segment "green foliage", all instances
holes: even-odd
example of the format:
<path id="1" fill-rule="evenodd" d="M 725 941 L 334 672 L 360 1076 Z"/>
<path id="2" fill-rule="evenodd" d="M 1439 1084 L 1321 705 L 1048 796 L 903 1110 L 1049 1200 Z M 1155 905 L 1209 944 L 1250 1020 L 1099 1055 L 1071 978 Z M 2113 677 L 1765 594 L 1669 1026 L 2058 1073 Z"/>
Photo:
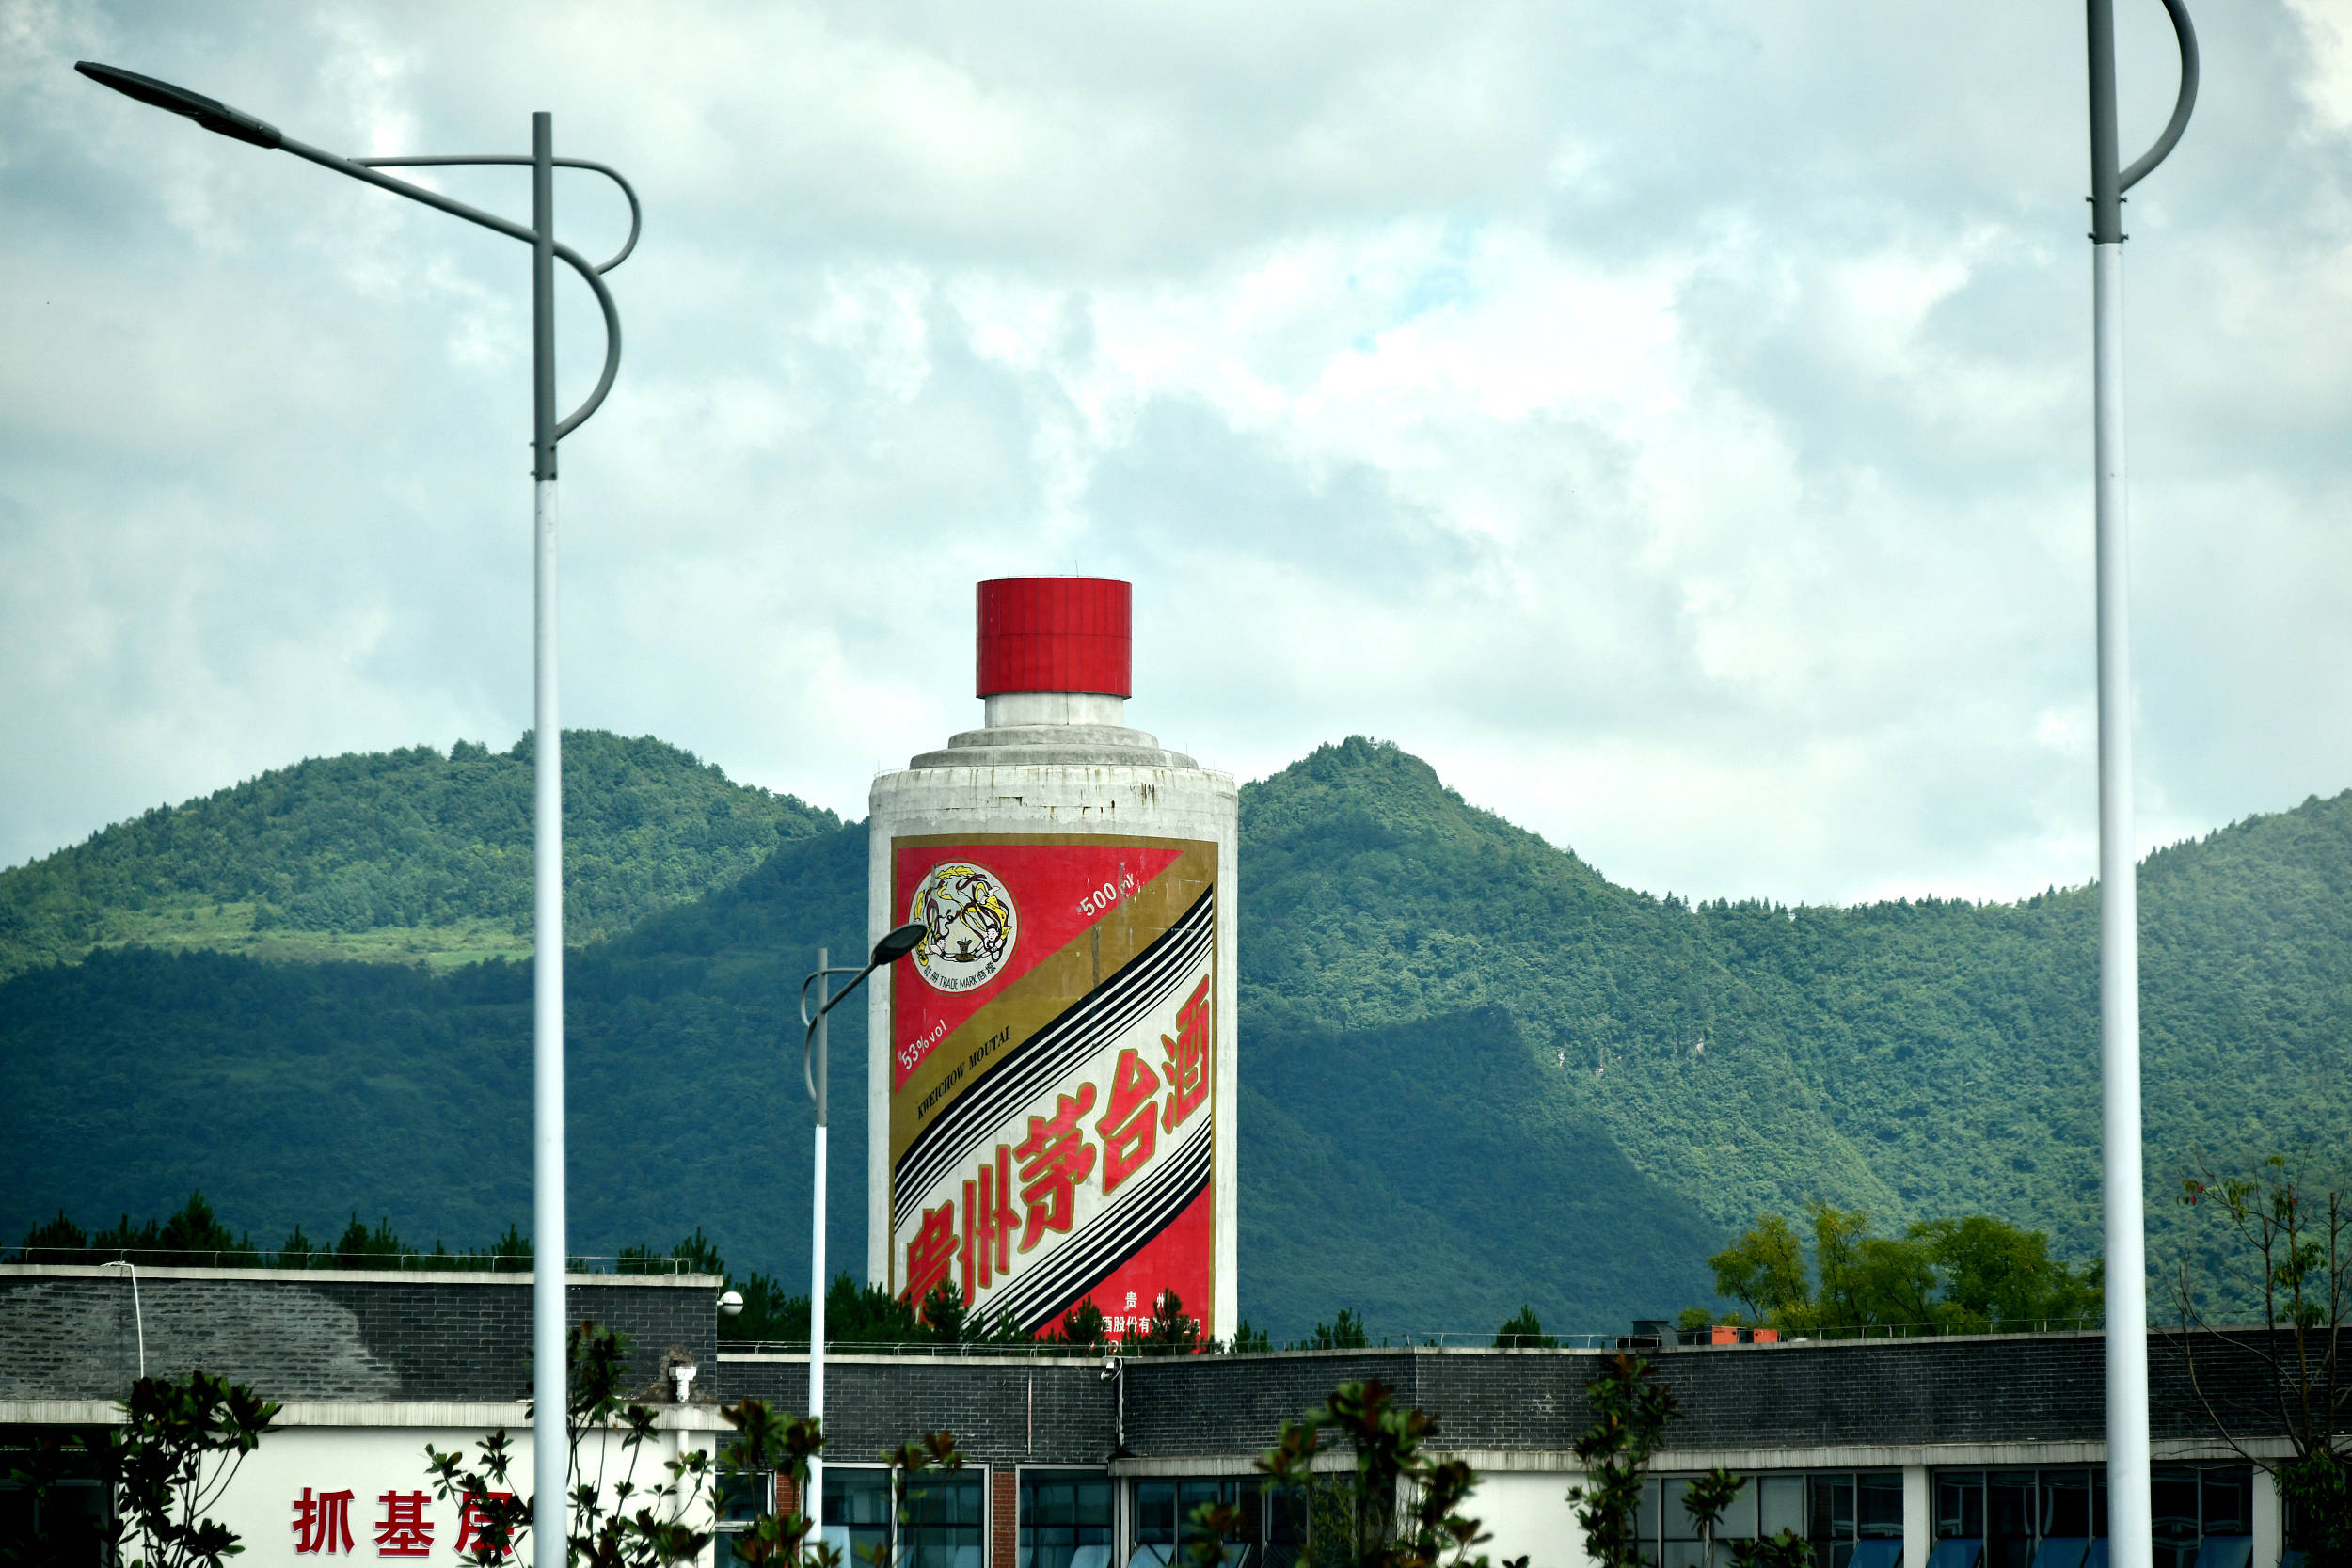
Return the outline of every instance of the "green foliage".
<path id="1" fill-rule="evenodd" d="M 1313 1526 L 1300 1561 L 1309 1568 L 1486 1568 L 1489 1559 L 1470 1549 L 1487 1539 L 1478 1521 L 1459 1512 L 1476 1485 L 1476 1474 L 1462 1460 L 1434 1461 L 1424 1450 L 1439 1430 L 1437 1417 L 1418 1407 L 1400 1409 L 1391 1404 L 1393 1390 L 1377 1379 L 1335 1386 L 1322 1407 L 1284 1425 L 1278 1444 L 1255 1463 L 1268 1491 L 1289 1490 L 1304 1497 Z M 1352 1445 L 1354 1463 L 1349 1472 L 1318 1471 L 1313 1462 L 1325 1445 L 1324 1433 L 1334 1429 Z M 1225 1517 L 1195 1511 L 1195 1538 L 1216 1545 L 1230 1530 Z M 1211 1549 L 1194 1559 L 1202 1565 L 1223 1560 L 1222 1551 Z"/>
<path id="2" fill-rule="evenodd" d="M 1921 1220 L 1983 1212 L 2006 1216 L 2079 1274 L 2097 1253 L 2096 889 L 2074 889 L 2006 905 L 1907 900 L 1838 910 L 1660 898 L 1613 885 L 1577 856 L 1470 806 L 1405 752 L 1359 739 L 1326 748 L 1242 792 L 1239 1113 L 1244 1311 L 1289 1340 L 1340 1299 L 1388 1329 L 1462 1329 L 1531 1307 L 1563 1328 L 1610 1327 L 1712 1294 L 1706 1260 L 1759 1213 L 1867 1212 L 1896 1244 Z M 467 752 L 309 763 L 0 876 L 0 944 L 30 962 L 91 954 L 0 981 L 0 1089 L 15 1134 L 0 1151 L 0 1224 L 19 1235 L 66 1202 L 87 1214 L 177 1204 L 199 1166 L 215 1201 L 281 1237 L 296 1219 L 357 1210 L 407 1235 L 492 1236 L 528 1208 L 530 966 L 520 962 L 529 797 L 521 758 Z M 806 1123 L 786 1113 L 708 1138 L 711 1104 L 798 1102 L 798 1071 L 773 1050 L 791 1015 L 789 985 L 821 945 L 856 947 L 866 927 L 866 834 L 771 797 L 767 808 L 667 747 L 572 736 L 573 832 L 604 837 L 569 873 L 607 887 L 573 908 L 601 932 L 566 963 L 576 1244 L 597 1252 L 702 1222 L 713 1244 L 753 1270 L 804 1279 L 807 1204 Z M 2150 857 L 2141 874 L 2147 1164 L 2166 1185 L 2201 1142 L 2236 1160 L 2249 1138 L 2327 1148 L 2352 1139 L 2352 796 L 2249 821 Z M 420 907 L 441 925 L 251 930 L 254 912 L 419 857 L 443 868 L 496 859 L 507 902 Z M 135 938 L 166 946 L 483 959 L 427 976 L 412 963 L 250 962 L 228 953 L 112 948 Z M 2152 1205 L 2152 1256 L 2215 1261 L 2193 1211 Z M 834 1182 L 833 1254 L 865 1255 L 862 1184 Z M 864 1008 L 834 1014 L 835 1075 L 853 1083 L 865 1063 Z M 1856 1252 L 1855 1290 L 1902 1282 L 1901 1250 Z M 834 1125 L 835 1172 L 865 1168 L 864 1117 Z M 763 847 L 727 847 L 746 817 L 786 811 Z M 2029 1316 L 1990 1286 L 1959 1288 L 1986 1317 Z M 1398 1106 L 1415 1114 L 1417 1159 L 1392 1157 Z M 190 1128 L 209 1119 L 236 1134 L 195 1148 Z M 419 1183 L 416 1172 L 459 1170 L 464 1183 Z M 627 809 L 597 793 L 656 795 Z"/>
<path id="3" fill-rule="evenodd" d="M 1058 1343 L 1085 1351 L 1097 1351 L 1108 1344 L 1107 1319 L 1089 1294 L 1064 1314 L 1060 1323 L 1041 1337 L 1041 1342 Z"/>
<path id="4" fill-rule="evenodd" d="M 1768 1214 L 1708 1261 L 1719 1293 L 1740 1301 L 1756 1321 L 1786 1332 L 1836 1336 L 1880 1327 L 1941 1332 L 2018 1332 L 2097 1324 L 2103 1295 L 2098 1269 L 2078 1271 L 2050 1257 L 2049 1237 L 1984 1214 L 1913 1223 L 1900 1237 L 1877 1237 L 1866 1213 L 1816 1202 L 1808 1212 L 1813 1233 L 1812 1276 L 1795 1229 L 1781 1214 Z M 1704 1309 L 1692 1308 L 1684 1316 L 1706 1322 Z"/>
<path id="5" fill-rule="evenodd" d="M 123 1424 L 81 1433 L 72 1441 L 89 1460 L 106 1493 L 114 1498 L 114 1517 L 98 1528 L 103 1550 L 90 1560 L 124 1563 L 135 1568 L 219 1568 L 224 1559 L 243 1551 L 238 1535 L 210 1516 L 246 1456 L 255 1451 L 281 1407 L 243 1386 L 198 1370 L 179 1379 L 140 1377 L 120 1405 Z M 18 1481 L 40 1484 L 46 1477 L 20 1476 Z"/>
<path id="6" fill-rule="evenodd" d="M 1270 1337 L 1265 1330 L 1253 1328 L 1247 1317 L 1238 1323 L 1232 1338 L 1221 1348 L 1225 1354 L 1266 1354 L 1272 1350 Z"/>
<path id="7" fill-rule="evenodd" d="M 766 1402 L 747 1397 L 737 1405 L 722 1407 L 721 1414 L 739 1434 L 723 1456 L 726 1470 L 741 1476 L 783 1475 L 793 1481 L 796 1499 L 807 1497 L 811 1461 L 818 1457 L 825 1444 L 818 1418 L 789 1418 L 779 1415 Z M 762 1512 L 745 1529 L 730 1536 L 731 1555 L 734 1560 L 755 1564 L 776 1563 L 782 1568 L 839 1568 L 838 1550 L 808 1538 L 818 1529 L 817 1519 L 798 1511 L 788 1514 Z"/>
<path id="8" fill-rule="evenodd" d="M 1601 1568 L 1645 1568 L 1638 1521 L 1644 1474 L 1677 1405 L 1673 1393 L 1657 1381 L 1655 1368 L 1640 1357 L 1619 1354 L 1586 1389 L 1596 1422 L 1572 1445 L 1588 1476 L 1588 1482 L 1571 1488 L 1567 1494 L 1584 1535 L 1587 1556 Z"/>
<path id="9" fill-rule="evenodd" d="M 32 863 L 0 873 L 0 976 L 122 942 L 318 954 L 342 949 L 389 958 L 528 950 L 531 928 L 532 737 L 501 755 L 461 742 L 447 758 L 429 747 L 308 761 L 174 808 L 161 806 Z M 718 769 L 660 741 L 583 730 L 564 737 L 566 940 L 575 943 L 624 929 L 660 909 L 688 901 L 739 878 L 786 840 L 837 827 L 837 819 L 790 798 L 731 784 Z"/>
<path id="10" fill-rule="evenodd" d="M 2192 1377 L 2216 1433 L 2242 1458 L 2271 1472 L 2295 1521 L 2293 1544 L 2306 1551 L 2308 1568 L 2352 1568 L 2352 1399 L 2343 1357 L 2344 1330 L 2352 1325 L 2352 1186 L 2341 1176 L 2273 1153 L 2249 1176 L 2224 1174 L 2201 1154 L 2197 1176 L 2185 1180 L 2180 1202 L 2220 1234 L 2218 1279 L 2201 1275 L 2185 1259 L 2173 1287 L 2181 1326 L 2206 1332 L 2180 1339 Z M 2269 1415 L 2291 1440 L 2287 1457 L 2257 1454 L 2244 1443 L 2199 1381 L 2200 1337 L 2262 1366 L 2274 1401 Z M 2250 1298 L 2260 1304 L 2260 1329 L 2229 1326 L 2215 1311 Z"/>
<path id="11" fill-rule="evenodd" d="M 1188 1355 L 1198 1354 L 1204 1348 L 1200 1321 L 1184 1313 L 1181 1297 L 1171 1289 L 1163 1291 L 1154 1303 L 1152 1315 L 1141 1334 L 1129 1334 L 1122 1344 L 1127 1353 L 1146 1356 Z"/>
<path id="12" fill-rule="evenodd" d="M 1730 1544 L 1735 1568 L 1813 1568 L 1815 1559 L 1810 1541 L 1790 1529 L 1784 1528 L 1773 1536 L 1750 1540 L 1737 1540 Z"/>
<path id="13" fill-rule="evenodd" d="M 1294 1349 L 1319 1350 L 1366 1349 L 1371 1341 L 1362 1318 L 1351 1308 L 1341 1307 L 1330 1323 L 1318 1322 L 1304 1341 L 1288 1347 Z"/>
<path id="14" fill-rule="evenodd" d="M 1716 1535 L 1727 1509 L 1746 1485 L 1745 1479 L 1720 1465 L 1703 1474 L 1686 1485 L 1681 1504 L 1691 1518 L 1699 1526 L 1702 1543 L 1702 1568 L 1714 1568 Z"/>
<path id="15" fill-rule="evenodd" d="M 688 1524 L 709 1487 L 713 1470 L 707 1450 L 691 1449 L 658 1465 L 659 1477 L 640 1484 L 641 1449 L 657 1435 L 656 1412 L 626 1394 L 628 1336 L 590 1322 L 572 1327 L 566 1344 L 567 1544 L 572 1560 L 618 1568 L 655 1568 L 692 1560 L 711 1542 L 711 1534 Z M 514 1457 L 510 1439 L 502 1427 L 477 1443 L 475 1465 L 469 1468 L 462 1446 L 444 1452 L 425 1445 L 426 1472 L 437 1497 L 485 1522 L 462 1560 L 477 1568 L 498 1568 L 522 1550 L 532 1529 L 532 1497 L 520 1492 L 511 1473 Z"/>
<path id="16" fill-rule="evenodd" d="M 1523 1304 L 1518 1312 L 1502 1323 L 1497 1331 L 1494 1342 L 1497 1348 L 1526 1349 L 1555 1349 L 1559 1343 L 1558 1338 L 1544 1334 L 1538 1315 L 1532 1307 Z"/>

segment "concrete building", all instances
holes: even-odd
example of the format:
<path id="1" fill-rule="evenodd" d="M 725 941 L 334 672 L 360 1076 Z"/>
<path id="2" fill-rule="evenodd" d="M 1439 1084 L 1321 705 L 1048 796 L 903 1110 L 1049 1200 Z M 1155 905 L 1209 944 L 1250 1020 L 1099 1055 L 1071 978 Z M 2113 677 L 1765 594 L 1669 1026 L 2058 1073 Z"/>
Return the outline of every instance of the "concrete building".
<path id="1" fill-rule="evenodd" d="M 828 1536 L 862 1547 L 892 1537 L 881 1452 L 926 1431 L 953 1430 L 971 1465 L 927 1490 L 898 1548 L 915 1568 L 1166 1568 L 1191 1506 L 1224 1497 L 1245 1510 L 1239 1568 L 1288 1568 L 1301 1528 L 1296 1511 L 1259 1496 L 1251 1462 L 1340 1381 L 1378 1378 L 1439 1418 L 1438 1449 L 1468 1460 L 1484 1478 L 1468 1510 L 1487 1523 L 1497 1558 L 1527 1554 L 1539 1568 L 1585 1568 L 1566 1491 L 1581 1478 L 1571 1446 L 1592 1418 L 1586 1396 L 1603 1352 L 1408 1348 L 1103 1362 L 1065 1356 L 829 1354 Z M 424 1486 L 423 1445 L 446 1449 L 503 1426 L 527 1451 L 528 1275 L 139 1269 L 100 1268 L 0 1267 L 0 1443 L 105 1421 L 141 1363 L 157 1375 L 202 1367 L 286 1402 L 276 1432 L 239 1474 L 220 1515 L 246 1538 L 249 1565 L 389 1556 L 373 1543 L 385 1499 Z M 2102 1568 L 2102 1340 L 2096 1333 L 1677 1348 L 1651 1353 L 1680 1404 L 1654 1469 L 1642 1526 L 1660 1568 L 1698 1568 L 1699 1546 L 1679 1504 L 1680 1480 L 1720 1465 L 1752 1480 L 1727 1522 L 1736 1534 L 1791 1528 L 1813 1541 L 1820 1568 Z M 2207 1399 L 2260 1458 L 2286 1452 L 2260 1366 L 2217 1342 L 2157 1337 L 2151 1354 L 2159 1568 L 2279 1568 L 2284 1522 L 2267 1474 L 2221 1442 Z M 660 1453 L 723 1449 L 731 1432 L 719 1408 L 750 1394 L 796 1411 L 806 1394 L 805 1356 L 729 1351 L 717 1339 L 716 1278 L 582 1275 L 569 1281 L 570 1311 L 632 1335 L 631 1376 L 660 1409 Z M 348 1493 L 350 1549 L 303 1550 L 304 1502 Z M 434 1503 L 424 1560 L 453 1561 L 459 1520 Z M 764 1477 L 734 1493 L 738 1517 L 773 1494 Z"/>

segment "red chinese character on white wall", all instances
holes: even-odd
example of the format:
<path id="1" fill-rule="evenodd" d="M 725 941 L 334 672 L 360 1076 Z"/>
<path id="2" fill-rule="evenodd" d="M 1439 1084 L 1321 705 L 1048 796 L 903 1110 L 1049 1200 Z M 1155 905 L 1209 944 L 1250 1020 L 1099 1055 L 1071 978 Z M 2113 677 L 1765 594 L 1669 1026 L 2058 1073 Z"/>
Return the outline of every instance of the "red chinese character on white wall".
<path id="1" fill-rule="evenodd" d="M 468 1498 L 460 1514 L 460 1530 L 453 1548 L 463 1560 L 474 1560 L 492 1553 L 502 1544 L 504 1555 L 513 1555 L 512 1528 L 520 1519 L 512 1516 L 519 1512 L 513 1508 L 514 1493 L 497 1492 L 486 1494 L 486 1506 L 484 1498 Z M 476 1555 L 474 1559 L 465 1558 L 469 1549 Z"/>
<path id="2" fill-rule="evenodd" d="M 355 1548 L 349 1523 L 349 1508 L 355 1493 L 348 1489 L 316 1494 L 308 1485 L 293 1505 L 294 1518 L 292 1526 L 295 1538 L 294 1549 L 296 1554 L 350 1555 Z"/>
<path id="3" fill-rule="evenodd" d="M 429 1496 L 421 1490 L 404 1493 L 389 1490 L 378 1497 L 385 1513 L 376 1529 L 375 1541 L 379 1557 L 422 1557 L 429 1556 L 435 1526 L 423 1513 Z"/>

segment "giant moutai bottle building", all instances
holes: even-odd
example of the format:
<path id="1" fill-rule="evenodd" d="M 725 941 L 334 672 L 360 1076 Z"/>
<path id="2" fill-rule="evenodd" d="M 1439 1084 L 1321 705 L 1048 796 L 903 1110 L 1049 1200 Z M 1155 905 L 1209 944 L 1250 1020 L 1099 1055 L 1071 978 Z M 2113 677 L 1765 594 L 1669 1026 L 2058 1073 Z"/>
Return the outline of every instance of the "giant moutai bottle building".
<path id="1" fill-rule="evenodd" d="M 876 779 L 871 794 L 869 926 L 873 938 L 912 919 L 930 928 L 915 955 L 873 975 L 869 1086 L 869 1279 L 916 1300 L 951 1279 L 977 1312 L 1037 1330 L 1090 1298 L 1123 1338 L 1170 1289 L 1209 1337 L 1230 1336 L 1235 1320 L 1234 1064 L 1236 792 L 1233 782 L 1123 724 L 1131 686 L 1130 585 L 1085 577 L 986 580 L 977 589 L 977 685 L 985 723 Z"/>

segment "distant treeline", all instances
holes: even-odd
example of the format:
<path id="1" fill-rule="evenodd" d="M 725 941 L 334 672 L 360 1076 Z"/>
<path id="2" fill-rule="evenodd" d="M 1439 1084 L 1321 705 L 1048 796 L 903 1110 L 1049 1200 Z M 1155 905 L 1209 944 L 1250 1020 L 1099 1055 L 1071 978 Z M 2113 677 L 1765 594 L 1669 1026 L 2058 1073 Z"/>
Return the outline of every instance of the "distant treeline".
<path id="1" fill-rule="evenodd" d="M 46 1265 L 119 1260 L 153 1267 L 530 1272 L 532 1244 L 514 1225 L 491 1246 L 453 1252 L 437 1239 L 430 1253 L 405 1243 L 382 1218 L 372 1228 L 355 1212 L 332 1244 L 314 1243 L 298 1225 L 274 1251 L 224 1224 L 199 1190 L 167 1218 L 135 1224 L 125 1214 L 110 1228 L 89 1233 L 64 1212 L 32 1228 L 8 1261 Z M 967 1307 L 952 1279 L 934 1290 L 918 1309 L 904 1299 L 837 1275 L 827 1294 L 827 1344 L 910 1347 L 1029 1346 L 1097 1349 L 1108 1343 L 1104 1315 L 1089 1299 L 1046 1332 L 1024 1333 L 1002 1313 L 991 1322 Z M 721 1339 L 807 1344 L 811 1327 L 810 1297 L 788 1293 L 773 1276 L 756 1271 L 738 1281 L 700 1227 L 668 1249 L 625 1245 L 612 1259 L 571 1259 L 574 1272 L 713 1275 L 742 1299 L 741 1310 L 719 1318 Z M 1123 1348 L 1138 1354 L 1269 1350 L 1268 1337 L 1242 1323 L 1230 1341 L 1206 1340 L 1174 1291 L 1168 1291 L 1144 1332 L 1129 1335 Z M 1337 1348 L 1366 1343 L 1359 1320 L 1341 1310 Z M 1305 1348 L 1335 1348 L 1330 1327 L 1318 1325 L 1317 1339 Z"/>

